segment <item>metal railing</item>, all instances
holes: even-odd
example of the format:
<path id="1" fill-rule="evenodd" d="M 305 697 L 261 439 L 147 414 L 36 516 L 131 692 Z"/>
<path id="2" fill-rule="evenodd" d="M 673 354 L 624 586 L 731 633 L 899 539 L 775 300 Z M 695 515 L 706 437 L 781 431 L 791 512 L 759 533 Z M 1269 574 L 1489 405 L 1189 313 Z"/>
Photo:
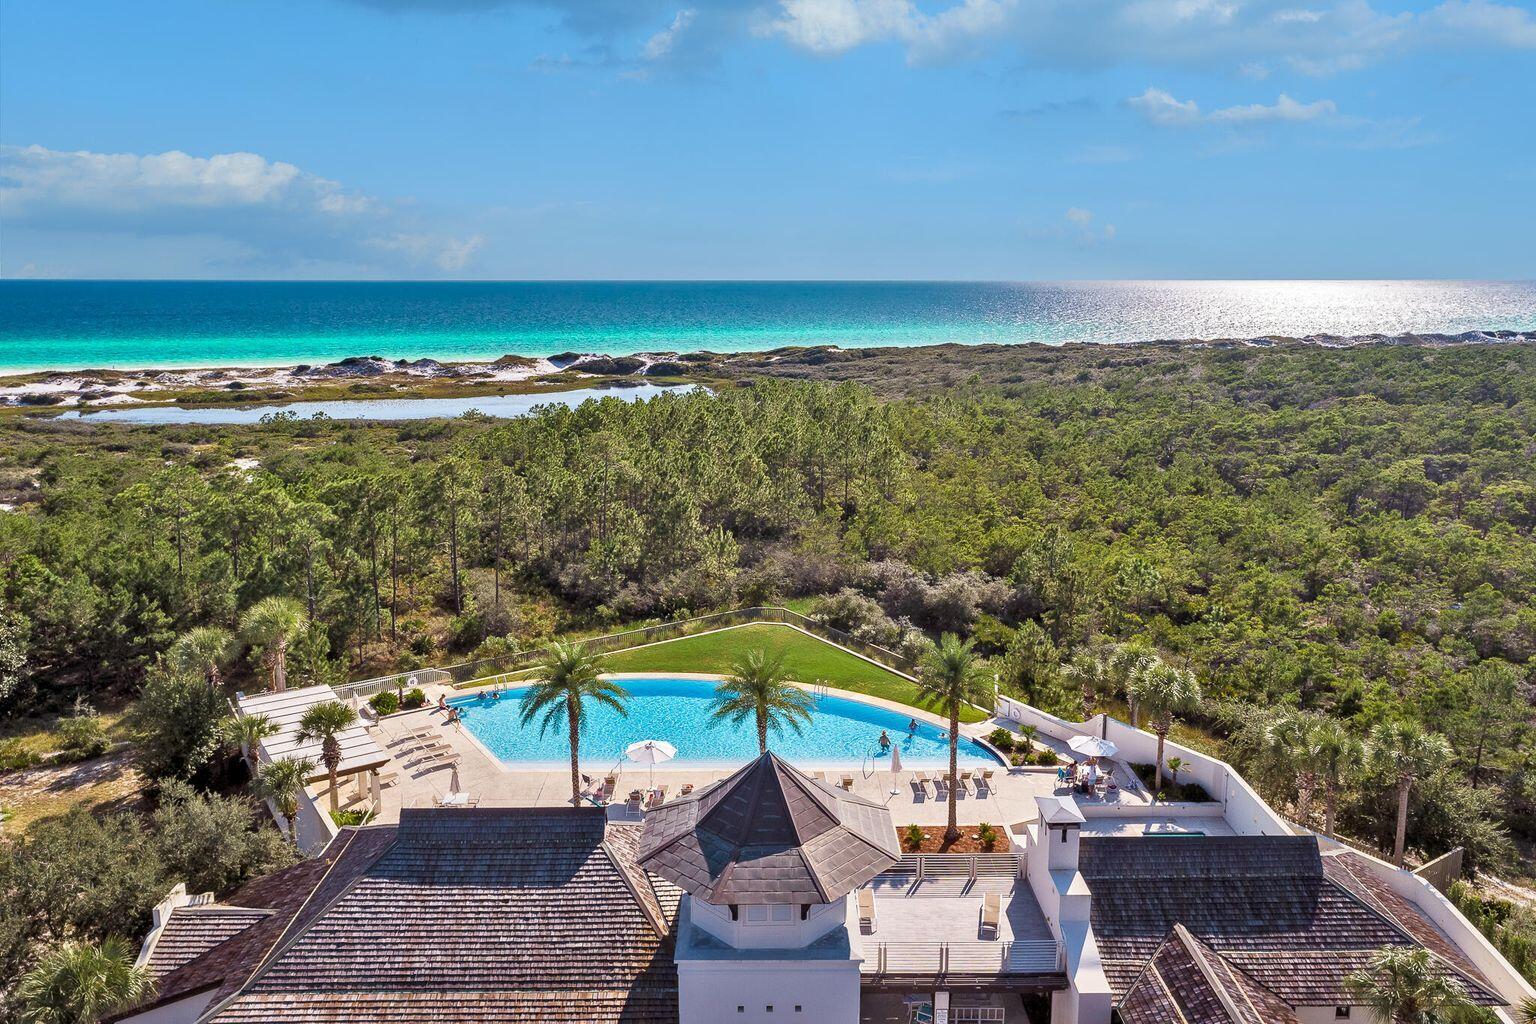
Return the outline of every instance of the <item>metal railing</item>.
<path id="1" fill-rule="evenodd" d="M 818 638 L 845 648 L 894 672 L 910 676 L 916 667 L 912 661 L 888 649 L 861 641 L 843 631 L 825 625 L 789 609 L 773 606 L 761 606 L 714 613 L 573 641 L 593 653 L 609 653 L 725 628 L 758 623 L 782 624 L 800 629 Z M 535 667 L 547 659 L 549 648 L 541 648 L 493 658 L 481 659 L 443 667 L 418 669 L 350 683 L 334 688 L 344 696 L 364 696 L 395 687 L 398 679 L 415 675 L 423 685 L 430 682 L 457 685 L 494 678 Z"/>
<path id="2" fill-rule="evenodd" d="M 898 865 L 887 870 L 886 874 L 910 875 L 916 881 L 934 878 L 966 878 L 974 880 L 980 877 L 1022 877 L 1025 873 L 1024 855 L 1012 853 L 991 854 L 907 854 L 902 856 Z"/>
<path id="3" fill-rule="evenodd" d="M 866 971 L 879 975 L 910 975 L 933 976 L 960 975 L 1049 974 L 1062 970 L 1062 949 L 1055 939 L 949 942 L 882 942 L 875 945 L 873 964 L 866 961 Z"/>

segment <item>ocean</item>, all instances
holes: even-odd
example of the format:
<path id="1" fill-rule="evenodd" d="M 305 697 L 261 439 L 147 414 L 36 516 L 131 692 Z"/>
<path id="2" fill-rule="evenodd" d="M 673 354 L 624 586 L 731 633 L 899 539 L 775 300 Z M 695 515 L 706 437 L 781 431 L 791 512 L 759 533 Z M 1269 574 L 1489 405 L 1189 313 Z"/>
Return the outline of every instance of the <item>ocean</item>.
<path id="1" fill-rule="evenodd" d="M 291 365 L 327 362 L 354 355 L 488 361 L 503 355 L 546 356 L 566 351 L 626 354 L 641 351 L 751 351 L 791 345 L 908 346 L 942 343 L 1109 342 L 1191 338 L 1422 333 L 1536 329 L 1536 282 L 1350 281 L 1200 281 L 1041 283 L 774 282 L 406 282 L 370 283 L 43 281 L 0 281 L 0 370 Z"/>

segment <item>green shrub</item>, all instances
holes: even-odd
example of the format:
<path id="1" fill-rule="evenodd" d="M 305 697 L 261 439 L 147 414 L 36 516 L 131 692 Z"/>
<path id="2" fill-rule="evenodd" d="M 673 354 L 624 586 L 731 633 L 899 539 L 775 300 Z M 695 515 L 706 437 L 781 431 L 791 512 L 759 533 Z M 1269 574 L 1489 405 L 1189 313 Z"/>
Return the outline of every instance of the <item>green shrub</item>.
<path id="1" fill-rule="evenodd" d="M 87 706 L 77 705 L 75 713 L 60 719 L 56 727 L 61 743 L 61 750 L 67 758 L 81 760 L 98 756 L 106 751 L 110 745 L 102 719 Z"/>
<path id="2" fill-rule="evenodd" d="M 1059 762 L 1056 753 L 1049 749 L 1042 749 L 1034 753 L 1033 759 L 1033 763 L 1039 766 L 1054 766 Z"/>
<path id="3" fill-rule="evenodd" d="M 369 700 L 369 704 L 380 716 L 392 714 L 400 709 L 400 698 L 393 690 L 386 690 L 373 695 Z"/>
<path id="4" fill-rule="evenodd" d="M 924 837 L 923 829 L 918 825 L 914 823 L 907 826 L 903 833 L 903 842 L 910 851 L 915 851 L 921 848 Z"/>
<path id="5" fill-rule="evenodd" d="M 998 727 L 992 731 L 988 738 L 988 742 L 1000 751 L 1005 752 L 1013 750 L 1015 745 L 1015 737 L 1010 731 L 1002 727 Z"/>
<path id="6" fill-rule="evenodd" d="M 338 827 L 356 826 L 365 825 L 375 816 L 371 810 L 355 809 L 338 809 L 329 813 L 333 821 Z"/>
<path id="7" fill-rule="evenodd" d="M 986 822 L 981 822 L 978 827 L 977 837 L 984 850 L 991 852 L 999 836 L 993 826 Z"/>
<path id="8" fill-rule="evenodd" d="M 21 739 L 12 739 L 0 743 L 0 771 L 11 771 L 27 769 L 39 764 L 40 758 L 34 751 L 27 748 Z"/>
<path id="9" fill-rule="evenodd" d="M 423 690 L 418 687 L 407 691 L 400 703 L 401 710 L 411 710 L 419 708 L 425 705 L 426 701 L 426 696 Z"/>

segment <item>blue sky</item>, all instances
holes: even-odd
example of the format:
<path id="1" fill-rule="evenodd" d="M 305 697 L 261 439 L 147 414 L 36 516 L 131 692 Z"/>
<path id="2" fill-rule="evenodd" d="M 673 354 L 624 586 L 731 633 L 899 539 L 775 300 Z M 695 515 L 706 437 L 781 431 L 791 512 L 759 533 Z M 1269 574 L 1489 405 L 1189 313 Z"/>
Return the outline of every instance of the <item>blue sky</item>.
<path id="1" fill-rule="evenodd" d="M 1536 14 L 1529 5 L 1480 0 L 1388 6 L 1384 0 L 296 0 L 125 3 L 0 0 L 0 274 L 9 277 L 415 278 L 793 278 L 1536 277 Z"/>

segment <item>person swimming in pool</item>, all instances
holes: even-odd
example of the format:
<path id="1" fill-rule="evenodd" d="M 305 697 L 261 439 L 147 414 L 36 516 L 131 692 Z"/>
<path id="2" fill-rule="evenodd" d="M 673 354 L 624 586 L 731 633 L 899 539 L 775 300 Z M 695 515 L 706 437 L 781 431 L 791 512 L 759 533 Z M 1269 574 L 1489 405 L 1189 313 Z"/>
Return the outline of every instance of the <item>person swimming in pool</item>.
<path id="1" fill-rule="evenodd" d="M 915 735 L 919 728 L 919 724 L 915 718 L 913 718 L 908 722 L 908 733 Z"/>
<path id="2" fill-rule="evenodd" d="M 889 750 L 891 746 L 891 741 L 886 731 L 882 730 L 879 739 L 879 745 L 882 752 Z"/>

